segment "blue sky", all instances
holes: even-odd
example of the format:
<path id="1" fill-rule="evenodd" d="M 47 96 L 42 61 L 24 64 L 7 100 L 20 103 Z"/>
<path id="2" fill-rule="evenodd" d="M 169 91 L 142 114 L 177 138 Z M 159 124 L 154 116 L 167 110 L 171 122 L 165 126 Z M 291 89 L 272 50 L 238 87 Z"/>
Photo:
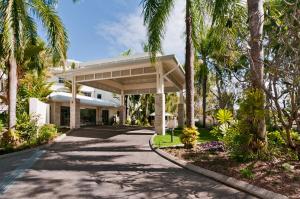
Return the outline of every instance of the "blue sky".
<path id="1" fill-rule="evenodd" d="M 70 42 L 68 54 L 68 58 L 81 61 L 85 61 L 118 56 L 122 52 L 130 48 L 136 53 L 142 52 L 141 43 L 146 41 L 146 31 L 143 22 L 140 3 L 140 0 L 82 0 L 78 3 L 73 4 L 72 0 L 60 0 L 57 9 L 67 29 Z M 164 44 L 163 42 L 164 53 L 169 54 L 176 54 L 181 61 L 184 56 L 184 40 L 183 36 L 184 30 L 184 9 L 183 1 L 179 0 L 170 18 L 170 22 L 167 29 Z"/>

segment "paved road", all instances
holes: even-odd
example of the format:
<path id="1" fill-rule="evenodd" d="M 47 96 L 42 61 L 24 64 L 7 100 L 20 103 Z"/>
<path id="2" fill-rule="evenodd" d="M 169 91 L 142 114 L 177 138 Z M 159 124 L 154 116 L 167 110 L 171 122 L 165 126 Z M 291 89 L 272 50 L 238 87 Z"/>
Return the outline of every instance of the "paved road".
<path id="1" fill-rule="evenodd" d="M 51 199 L 58 198 L 64 199 L 71 198 L 103 198 L 107 199 L 128 198 L 176 198 L 180 199 L 191 198 L 251 198 L 253 197 L 202 176 L 191 172 L 179 167 L 172 163 L 160 157 L 149 148 L 148 141 L 153 132 L 152 130 L 138 129 L 119 129 L 110 127 L 99 127 L 97 128 L 86 128 L 77 130 L 60 142 L 50 148 L 19 178 L 9 187 L 0 198 L 2 199 L 31 198 Z M 0 159 L 0 166 L 8 163 Z"/>

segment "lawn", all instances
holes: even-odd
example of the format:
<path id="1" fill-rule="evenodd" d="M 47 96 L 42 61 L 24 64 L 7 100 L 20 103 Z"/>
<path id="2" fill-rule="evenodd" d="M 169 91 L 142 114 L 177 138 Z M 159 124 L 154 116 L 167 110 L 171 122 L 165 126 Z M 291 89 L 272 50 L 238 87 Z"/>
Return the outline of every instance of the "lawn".
<path id="1" fill-rule="evenodd" d="M 181 132 L 180 130 L 174 130 L 174 139 L 172 143 L 171 140 L 171 132 L 169 131 L 167 131 L 165 136 L 161 135 L 159 135 L 155 136 L 154 141 L 154 145 L 158 147 L 165 147 L 182 144 L 179 137 Z M 212 136 L 207 129 L 199 129 L 200 134 L 198 140 L 199 143 L 205 143 L 203 142 L 213 141 L 217 140 L 216 137 Z"/>

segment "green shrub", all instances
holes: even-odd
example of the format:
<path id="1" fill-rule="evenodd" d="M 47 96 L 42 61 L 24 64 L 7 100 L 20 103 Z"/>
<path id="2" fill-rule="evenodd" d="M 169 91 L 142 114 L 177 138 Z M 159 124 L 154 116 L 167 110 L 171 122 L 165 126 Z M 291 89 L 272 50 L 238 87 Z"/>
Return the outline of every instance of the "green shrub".
<path id="1" fill-rule="evenodd" d="M 255 154 L 250 150 L 251 148 L 251 144 L 253 140 L 253 135 L 244 131 L 239 122 L 237 122 L 237 123 L 231 126 L 227 131 L 227 132 L 221 140 L 223 141 L 227 149 L 232 157 L 237 160 L 241 162 L 244 162 L 249 160 L 255 158 Z"/>
<path id="2" fill-rule="evenodd" d="M 243 177 L 249 179 L 253 179 L 255 176 L 251 169 L 247 167 L 242 169 L 241 168 L 240 172 Z"/>
<path id="3" fill-rule="evenodd" d="M 24 113 L 18 115 L 17 118 L 17 120 L 16 129 L 20 136 L 21 141 L 29 142 L 36 139 L 37 135 L 38 128 L 37 126 L 37 122 L 34 118 L 33 120 L 30 115 L 25 112 L 22 112 Z"/>
<path id="4" fill-rule="evenodd" d="M 2 136 L 1 134 L 0 147 L 6 148 L 5 149 L 7 150 L 12 149 L 20 143 L 20 139 L 18 131 L 14 130 L 9 130 L 4 132 L 3 132 Z"/>
<path id="5" fill-rule="evenodd" d="M 41 127 L 40 128 L 38 132 L 37 143 L 40 144 L 45 143 L 51 140 L 56 137 L 58 132 L 57 133 L 57 129 L 55 125 L 51 124 L 46 124 Z"/>
<path id="6" fill-rule="evenodd" d="M 181 135 L 180 134 L 180 139 L 182 143 L 183 143 L 185 148 L 194 148 L 196 146 L 199 134 L 200 133 L 196 130 L 198 129 L 192 128 L 184 128 Z"/>
<path id="7" fill-rule="evenodd" d="M 222 139 L 229 129 L 232 124 L 237 123 L 233 120 L 233 116 L 231 112 L 231 111 L 224 109 L 219 109 L 216 115 L 216 117 L 218 121 L 219 125 L 215 126 L 210 132 L 213 136 L 218 138 L 219 140 Z"/>
<path id="8" fill-rule="evenodd" d="M 270 132 L 267 134 L 268 138 L 268 142 L 271 144 L 276 145 L 276 144 L 280 145 L 284 145 L 285 143 L 285 142 L 282 137 L 282 136 L 279 131 L 272 131 L 274 132 Z"/>

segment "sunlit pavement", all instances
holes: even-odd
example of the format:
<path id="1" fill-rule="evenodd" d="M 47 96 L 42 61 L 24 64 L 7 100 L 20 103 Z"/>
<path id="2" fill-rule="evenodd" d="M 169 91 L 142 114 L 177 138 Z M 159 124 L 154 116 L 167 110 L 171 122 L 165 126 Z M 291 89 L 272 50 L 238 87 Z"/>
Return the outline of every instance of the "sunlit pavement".
<path id="1" fill-rule="evenodd" d="M 35 152 L 35 156 L 31 154 L 23 154 L 23 158 L 18 157 L 8 159 L 0 159 L 0 183 L 5 184 L 5 191 L 0 197 L 9 199 L 22 198 L 52 198 L 105 198 L 109 199 L 120 198 L 228 198 L 254 198 L 244 193 L 212 180 L 184 169 L 162 158 L 151 150 L 148 143 L 149 139 L 154 132 L 150 129 L 125 128 L 109 127 L 87 127 L 73 132 L 62 141 L 54 145 L 45 152 Z M 4 177 L 14 173 L 18 171 L 18 178 L 14 179 L 12 183 L 3 183 Z M 30 169 L 25 170 L 26 162 Z M 33 165 L 28 164 L 28 161 L 33 163 Z M 19 170 L 24 168 L 23 173 Z M 40 157 L 37 161 L 36 157 Z"/>

